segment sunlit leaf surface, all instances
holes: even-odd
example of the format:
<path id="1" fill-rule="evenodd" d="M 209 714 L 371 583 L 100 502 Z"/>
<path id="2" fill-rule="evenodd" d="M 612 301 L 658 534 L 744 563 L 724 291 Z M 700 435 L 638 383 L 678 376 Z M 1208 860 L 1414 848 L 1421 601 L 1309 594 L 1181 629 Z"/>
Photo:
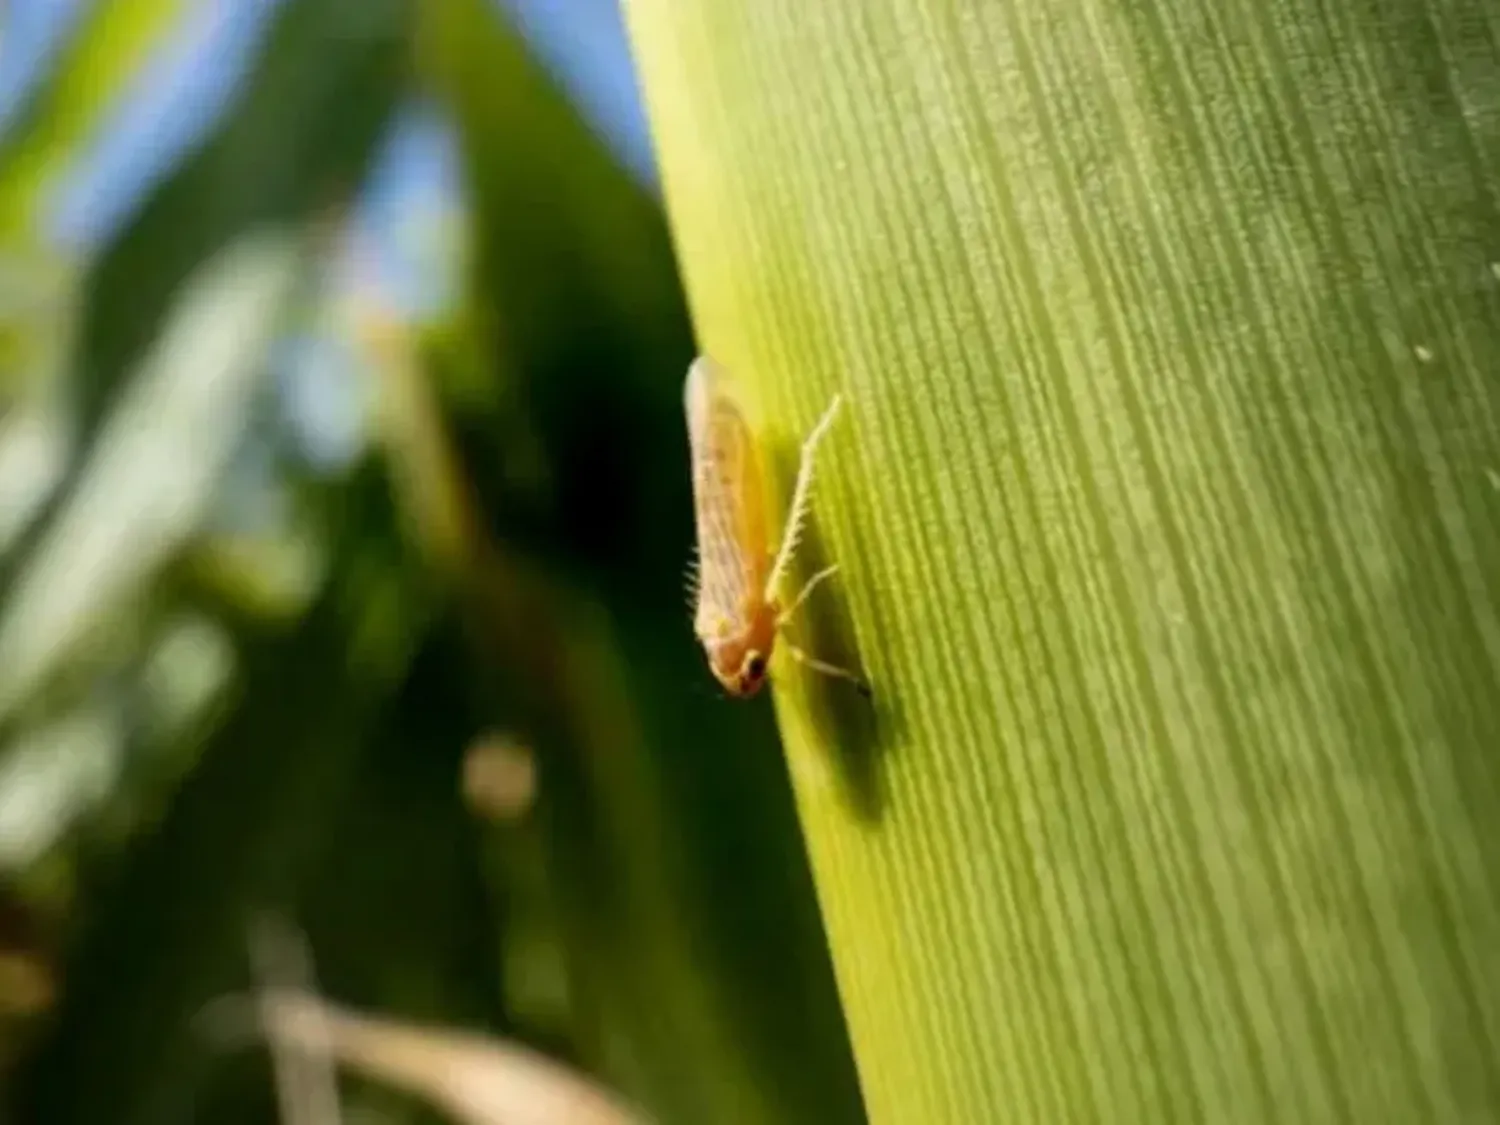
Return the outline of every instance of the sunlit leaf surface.
<path id="1" fill-rule="evenodd" d="M 1484 2 L 1109 0 L 690 3 L 625 0 L 699 339 L 764 406 L 764 440 L 793 448 L 838 389 L 847 394 L 846 426 L 823 447 L 816 505 L 826 559 L 843 569 L 810 633 L 835 650 L 846 606 L 847 646 L 870 670 L 878 705 L 868 717 L 787 660 L 772 668 L 776 698 L 869 1114 L 874 1123 L 1483 1121 L 1500 1113 L 1500 493 L 1500 288 L 1496 281 L 1500 14 Z"/>

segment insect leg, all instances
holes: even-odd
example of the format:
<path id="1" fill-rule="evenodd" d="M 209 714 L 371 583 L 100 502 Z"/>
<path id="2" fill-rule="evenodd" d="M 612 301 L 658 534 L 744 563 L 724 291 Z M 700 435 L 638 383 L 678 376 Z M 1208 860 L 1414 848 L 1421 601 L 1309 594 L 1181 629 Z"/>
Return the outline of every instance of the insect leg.
<path id="1" fill-rule="evenodd" d="M 838 569 L 838 565 L 834 564 L 827 567 L 815 574 L 807 581 L 789 607 L 779 613 L 777 623 L 779 627 L 791 619 L 816 586 L 825 579 L 833 575 Z"/>
<path id="2" fill-rule="evenodd" d="M 846 669 L 820 660 L 807 653 L 788 640 L 781 642 L 791 656 L 805 666 L 824 675 L 844 680 L 852 684 L 860 693 L 868 698 L 872 696 L 872 689 L 862 677 Z"/>
<path id="3" fill-rule="evenodd" d="M 801 534 L 806 516 L 812 479 L 816 446 L 831 425 L 842 400 L 842 395 L 836 394 L 821 418 L 803 442 L 800 453 L 798 471 L 781 544 L 767 580 L 765 594 L 768 599 L 773 597 L 789 565 Z"/>

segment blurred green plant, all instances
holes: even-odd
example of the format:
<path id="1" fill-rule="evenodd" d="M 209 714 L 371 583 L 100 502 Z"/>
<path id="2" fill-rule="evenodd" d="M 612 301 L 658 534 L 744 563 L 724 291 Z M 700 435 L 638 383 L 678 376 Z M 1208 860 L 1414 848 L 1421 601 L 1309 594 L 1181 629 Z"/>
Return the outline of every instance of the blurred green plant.
<path id="1" fill-rule="evenodd" d="M 35 245 L 42 203 L 55 188 L 69 157 L 81 147 L 120 92 L 142 73 L 151 49 L 184 10 L 183 0 L 114 0 L 110 3 L 92 5 L 51 71 L 50 79 L 38 85 L 0 140 L 0 165 L 6 170 L 0 180 L 0 243 Z"/>
<path id="2" fill-rule="evenodd" d="M 625 0 L 677 245 L 702 342 L 762 402 L 766 440 L 792 444 L 842 387 L 849 421 L 822 453 L 817 511 L 846 592 L 849 626 L 880 701 L 873 729 L 856 725 L 831 689 L 782 660 L 772 679 L 871 1122 L 905 1125 L 992 1121 L 1481 1121 L 1500 1115 L 1500 617 L 1500 382 L 1500 207 L 1500 22 L 1481 0 L 1221 3 L 1204 0 L 691 4 Z"/>
<path id="3" fill-rule="evenodd" d="M 679 584 L 689 545 L 679 378 L 693 347 L 659 208 L 612 163 L 490 7 L 476 0 L 285 0 L 228 113 L 95 256 L 50 265 L 62 280 L 48 320 L 14 304 L 19 371 L 0 462 L 28 467 L 0 526 L 0 847 L 12 882 L 0 897 L 41 922 L 0 930 L 0 968 L 45 999 L 0 1013 L 7 1117 L 52 1122 L 275 1121 L 273 1085 L 264 1052 L 227 1054 L 200 1033 L 203 1005 L 246 984 L 245 929 L 268 908 L 305 925 L 327 996 L 401 1023 L 479 1029 L 541 1049 L 616 1086 L 661 1122 L 859 1122 L 861 1104 L 771 715 L 714 700 L 688 629 Z M 461 304 L 418 324 L 362 297 L 351 318 L 308 314 L 344 300 L 329 275 L 349 206 L 401 104 L 432 96 L 459 133 L 473 234 Z M 96 6 L 0 154 L 0 193 L 15 254 L 36 255 L 29 228 L 53 172 L 174 18 L 170 4 Z M 376 403 L 374 440 L 347 471 L 315 468 L 278 427 L 269 376 L 279 343 L 311 323 L 352 325 Z M 517 819 L 486 825 L 465 802 L 466 750 L 490 730 L 514 730 L 535 755 L 535 794 Z M 232 509 L 230 479 L 251 458 L 270 459 L 269 520 Z M 431 1120 L 428 1108 L 350 1078 L 345 1103 L 392 1120 Z"/>

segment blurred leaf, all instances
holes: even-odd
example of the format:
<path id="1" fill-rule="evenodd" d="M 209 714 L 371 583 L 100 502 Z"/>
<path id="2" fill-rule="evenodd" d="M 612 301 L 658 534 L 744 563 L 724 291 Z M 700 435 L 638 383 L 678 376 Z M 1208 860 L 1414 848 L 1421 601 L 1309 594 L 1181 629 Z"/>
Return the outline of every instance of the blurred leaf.
<path id="1" fill-rule="evenodd" d="M 325 577 L 327 546 L 316 539 L 321 529 L 305 525 L 307 521 L 277 534 L 246 536 L 223 533 L 207 535 L 193 544 L 182 559 L 178 579 L 211 594 L 217 602 L 236 606 L 240 611 L 265 619 L 293 620 L 303 613 Z"/>
<path id="2" fill-rule="evenodd" d="M 692 4 L 626 0 L 676 237 L 704 346 L 738 375 L 763 410 L 762 440 L 791 450 L 839 388 L 849 408 L 821 452 L 817 512 L 878 701 L 872 728 L 845 712 L 838 691 L 778 657 L 772 680 L 872 1122 L 1493 1121 L 1500 1110 L 1500 498 L 1486 477 L 1500 464 L 1500 289 L 1497 285 L 1500 23 L 1482 0 L 1219 4 L 1191 0 Z M 860 774 L 884 802 L 849 799 Z"/>
<path id="3" fill-rule="evenodd" d="M 21 119 L 13 123 L 0 142 L 0 245 L 31 241 L 37 223 L 36 206 L 107 108 L 137 73 L 163 32 L 183 13 L 184 0 L 97 0 L 78 24 L 42 86 L 32 96 Z"/>
<path id="4" fill-rule="evenodd" d="M 192 1120 L 212 1061 L 192 1022 L 207 1001 L 238 986 L 246 924 L 262 910 L 288 911 L 327 854 L 329 840 L 420 631 L 420 584 L 390 538 L 390 513 L 383 482 L 362 474 L 340 493 L 340 517 L 329 525 L 342 549 L 332 561 L 331 578 L 304 619 L 289 628 L 240 623 L 238 654 L 241 669 L 223 722 L 195 755 L 199 761 L 156 826 L 132 841 L 124 856 L 86 866 L 78 898 L 86 905 L 63 969 L 66 986 L 52 1027 L 8 1093 L 8 1119 L 63 1124 L 108 1120 L 119 1125 L 169 1125 Z M 378 652 L 359 623 L 381 590 L 407 608 L 418 628 L 382 635 Z"/>
<path id="5" fill-rule="evenodd" d="M 310 217 L 343 202 L 357 187 L 404 83 L 408 8 L 407 0 L 287 0 L 279 5 L 252 77 L 217 132 L 156 190 L 124 233 L 106 250 L 90 278 L 72 383 L 80 416 L 81 440 L 90 440 L 119 390 L 120 377 L 149 345 L 178 286 L 198 264 L 249 229 L 302 226 Z"/>
<path id="6" fill-rule="evenodd" d="M 468 572 L 483 556 L 471 487 L 446 432 L 441 406 L 407 326 L 393 316 L 372 310 L 360 320 L 358 330 L 369 350 L 371 369 L 380 379 L 381 433 L 401 507 L 412 523 L 411 533 L 438 568 L 460 581 L 473 579 Z"/>
<path id="7" fill-rule="evenodd" d="M 142 656 L 140 675 L 142 724 L 146 738 L 156 745 L 177 743 L 210 704 L 228 685 L 235 665 L 232 641 L 218 623 L 202 614 L 178 611 L 162 622 L 158 636 Z"/>
<path id="8" fill-rule="evenodd" d="M 440 0 L 424 7 L 419 23 L 423 65 L 456 120 L 472 186 L 480 202 L 476 264 L 484 277 L 506 360 L 538 368 L 559 367 L 590 343 L 581 330 L 585 326 L 646 352 L 675 341 L 680 297 L 668 267 L 670 250 L 656 204 L 628 178 L 501 17 L 502 6 L 483 0 Z M 639 379 L 628 367 L 614 370 L 615 378 Z"/>
<path id="9" fill-rule="evenodd" d="M 296 913 L 318 955 L 322 987 L 351 1003 L 398 1018 L 481 1027 L 504 1035 L 511 1031 L 499 977 L 498 953 L 509 923 L 509 903 L 480 880 L 477 828 L 463 807 L 459 768 L 465 738 L 474 728 L 470 657 L 452 615 L 420 619 L 409 635 L 416 638 L 401 680 L 383 705 L 377 726 L 366 734 L 359 765 L 344 781 L 338 801 L 327 808 L 318 827 L 325 844 L 299 864 Z M 221 1057 L 212 1079 L 198 1090 L 195 1120 L 225 1125 L 268 1120 L 262 1077 L 252 1056 Z M 346 1082 L 344 1102 L 351 1122 L 364 1110 L 404 1125 L 428 1125 L 438 1118 L 410 1097 L 400 1098 L 376 1082 Z M 405 603 L 423 605 L 419 587 L 394 590 Z M 335 579 L 347 588 L 351 577 L 345 570 Z M 405 558 L 404 569 L 412 575 L 413 560 Z M 369 556 L 373 544 L 364 543 L 360 553 Z"/>
<path id="10" fill-rule="evenodd" d="M 660 208 L 609 155 L 488 0 L 438 0 L 422 7 L 419 44 L 423 69 L 455 120 L 474 214 L 473 308 L 464 312 L 472 341 L 445 340 L 437 373 L 449 382 L 466 376 L 465 349 L 487 358 L 491 385 L 488 410 L 470 406 L 458 416 L 460 444 L 481 492 L 503 495 L 507 503 L 493 517 L 508 539 L 563 568 L 589 562 L 599 580 L 625 584 L 664 579 L 677 598 L 684 546 L 665 534 L 641 534 L 641 528 L 667 529 L 686 507 L 685 483 L 680 473 L 662 474 L 663 458 L 641 454 L 682 440 L 675 370 L 686 363 L 692 344 Z M 494 436 L 505 434 L 505 451 L 529 439 L 546 450 L 549 471 L 545 490 L 499 492 L 515 473 Z M 524 416 L 530 433 L 517 439 L 512 415 Z"/>
<path id="11" fill-rule="evenodd" d="M 46 406 L 18 405 L 0 416 L 0 556 L 11 548 L 41 510 L 66 471 L 70 449 L 67 430 L 60 410 Z"/>
<path id="12" fill-rule="evenodd" d="M 197 526 L 241 432 L 251 397 L 263 373 L 266 353 L 301 263 L 298 241 L 285 235 L 265 234 L 237 243 L 192 277 L 161 341 L 133 378 L 89 456 L 86 473 L 17 578 L 0 619 L 0 717 L 16 707 L 97 624 L 111 615 Z"/>
<path id="13" fill-rule="evenodd" d="M 282 990 L 271 992 L 260 1000 L 268 1038 L 300 1052 L 327 1055 L 334 1060 L 423 1095 L 457 1120 L 472 1125 L 639 1125 L 644 1120 L 600 1085 L 517 1044 L 432 1026 L 404 1024 L 334 1006 L 316 997 Z"/>
<path id="14" fill-rule="evenodd" d="M 121 717 L 113 707 L 96 706 L 78 711 L 30 733 L 16 745 L 9 746 L 0 762 L 0 872 L 9 875 L 23 870 L 40 857 L 84 813 L 108 797 L 121 767 L 120 758 L 125 740 Z"/>
<path id="15" fill-rule="evenodd" d="M 78 310 L 79 270 L 48 251 L 34 248 L 15 251 L 0 250 L 0 415 L 36 409 L 44 403 L 54 411 L 61 404 L 60 383 L 68 364 Z M 0 529 L 0 545 L 9 528 Z"/>
<path id="16" fill-rule="evenodd" d="M 698 740 L 664 717 L 682 715 L 682 680 L 652 652 L 643 675 L 629 676 L 640 643 L 612 628 L 600 607 L 485 538 L 474 518 L 472 493 L 407 330 L 387 322 L 378 337 L 387 386 L 400 391 L 384 413 L 394 481 L 429 556 L 454 581 L 465 598 L 463 616 L 496 682 L 502 712 L 536 738 L 542 773 L 540 821 L 547 835 L 571 969 L 570 994 L 600 1023 L 597 1033 L 584 1032 L 588 1060 L 670 1121 L 840 1121 L 858 1116 L 846 1050 L 782 773 L 735 764 L 730 748 L 764 752 L 767 728 L 756 726 L 722 738 L 721 754 L 707 771 L 685 770 L 691 783 L 710 773 L 746 807 L 743 818 L 725 816 L 722 808 L 703 818 L 666 802 L 660 775 L 698 753 Z M 741 830 L 757 842 L 757 856 L 719 868 L 696 857 Z M 740 956 L 772 934 L 778 943 L 759 960 Z M 687 804 L 697 797 L 687 783 L 675 797 Z M 667 608 L 675 619 L 681 605 L 675 590 Z M 718 892 L 727 877 L 735 880 L 733 896 Z"/>

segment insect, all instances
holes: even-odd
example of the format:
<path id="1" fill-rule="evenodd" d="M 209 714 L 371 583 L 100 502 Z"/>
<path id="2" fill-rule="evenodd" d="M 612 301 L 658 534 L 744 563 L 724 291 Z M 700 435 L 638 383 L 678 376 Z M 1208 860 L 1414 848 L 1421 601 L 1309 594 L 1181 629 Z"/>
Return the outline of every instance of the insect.
<path id="1" fill-rule="evenodd" d="M 779 549 L 769 551 L 765 496 L 758 449 L 748 422 L 730 394 L 723 369 L 708 356 L 700 356 L 690 365 L 683 393 L 690 440 L 698 551 L 694 632 L 705 650 L 712 673 L 728 692 L 741 699 L 758 693 L 765 680 L 772 652 L 782 629 L 818 584 L 836 572 L 837 566 L 828 566 L 811 577 L 790 604 L 783 607 L 779 592 L 805 523 L 816 447 L 833 422 L 842 400 L 837 394 L 802 445 L 794 490 Z M 851 682 L 868 696 L 869 686 L 856 674 L 813 657 L 785 639 L 784 646 L 797 661 L 816 671 Z"/>

